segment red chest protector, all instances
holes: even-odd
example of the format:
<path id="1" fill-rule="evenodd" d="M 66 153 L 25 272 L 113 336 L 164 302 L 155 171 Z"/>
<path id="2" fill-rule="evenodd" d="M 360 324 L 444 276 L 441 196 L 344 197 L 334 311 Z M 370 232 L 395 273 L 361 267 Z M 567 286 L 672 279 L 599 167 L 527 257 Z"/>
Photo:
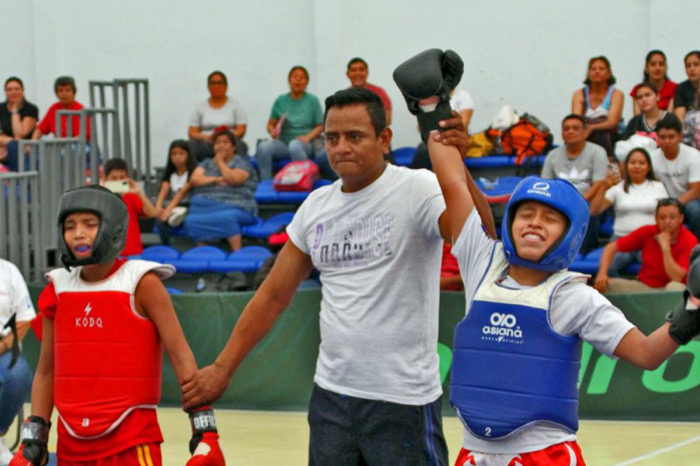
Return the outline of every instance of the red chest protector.
<path id="1" fill-rule="evenodd" d="M 47 274 L 55 287 L 57 303 L 54 324 L 54 401 L 61 420 L 70 434 L 78 438 L 97 438 L 112 432 L 132 410 L 138 408 L 156 408 L 161 392 L 162 362 L 162 346 L 155 325 L 149 320 L 137 314 L 133 306 L 135 289 L 143 275 L 150 271 L 167 274 L 167 266 L 144 261 L 128 261 L 102 282 L 86 283 L 79 278 L 80 268 L 67 271 L 60 268 Z"/>

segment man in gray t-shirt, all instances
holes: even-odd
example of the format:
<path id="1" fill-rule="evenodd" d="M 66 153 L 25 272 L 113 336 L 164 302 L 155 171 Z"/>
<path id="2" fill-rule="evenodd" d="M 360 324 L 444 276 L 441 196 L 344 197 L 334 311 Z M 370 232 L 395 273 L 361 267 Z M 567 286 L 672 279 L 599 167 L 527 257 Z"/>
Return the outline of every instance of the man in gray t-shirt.
<path id="1" fill-rule="evenodd" d="M 555 179 L 564 179 L 572 183 L 584 197 L 589 204 L 599 189 L 601 189 L 607 174 L 607 154 L 603 148 L 593 143 L 586 141 L 587 131 L 585 119 L 579 115 L 571 114 L 565 117 L 562 122 L 562 138 L 565 144 L 553 150 L 547 155 L 541 174 L 542 178 Z M 580 251 L 586 253 L 598 247 L 598 233 L 600 218 L 592 216 Z"/>

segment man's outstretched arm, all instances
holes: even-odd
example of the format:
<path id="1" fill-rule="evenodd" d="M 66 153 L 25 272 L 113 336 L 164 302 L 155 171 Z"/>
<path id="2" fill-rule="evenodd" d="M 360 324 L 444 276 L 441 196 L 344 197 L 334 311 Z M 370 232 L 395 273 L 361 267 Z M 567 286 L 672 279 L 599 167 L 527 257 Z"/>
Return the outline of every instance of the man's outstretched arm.
<path id="1" fill-rule="evenodd" d="M 283 247 L 270 273 L 243 311 L 239 320 L 235 326 L 227 344 L 212 365 L 202 368 L 191 377 L 185 379 L 182 385 L 183 395 L 183 406 L 185 410 L 211 403 L 219 399 L 228 386 L 231 378 L 248 353 L 270 330 L 278 317 L 285 309 L 293 297 L 299 285 L 309 274 L 313 268 L 310 257 L 305 254 L 290 241 Z"/>

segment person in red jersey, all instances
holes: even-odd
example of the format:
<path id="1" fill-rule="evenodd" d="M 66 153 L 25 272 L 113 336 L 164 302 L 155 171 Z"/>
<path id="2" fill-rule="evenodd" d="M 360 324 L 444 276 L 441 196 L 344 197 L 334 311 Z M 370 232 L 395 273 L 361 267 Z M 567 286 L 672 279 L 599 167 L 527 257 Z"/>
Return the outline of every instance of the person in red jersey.
<path id="1" fill-rule="evenodd" d="M 46 465 L 49 457 L 47 445 L 51 414 L 55 405 L 59 417 L 57 456 L 59 466 L 138 465 L 162 465 L 160 446 L 163 440 L 156 416 L 162 381 L 162 351 L 164 346 L 179 381 L 197 370 L 194 357 L 186 341 L 168 294 L 161 280 L 175 273 L 172 266 L 137 260 L 127 261 L 118 258 L 125 245 L 128 220 L 127 208 L 118 196 L 101 186 L 88 186 L 67 191 L 59 199 L 58 234 L 61 259 L 66 268 L 48 272 L 49 283 L 39 298 L 38 306 L 43 316 L 43 336 L 40 356 L 32 389 L 31 414 L 22 425 L 22 445 L 11 462 L 11 466 Z M 208 406 L 200 406 L 190 411 L 193 434 L 189 449 L 195 455 L 186 463 L 190 466 L 225 465 L 212 409 Z"/>

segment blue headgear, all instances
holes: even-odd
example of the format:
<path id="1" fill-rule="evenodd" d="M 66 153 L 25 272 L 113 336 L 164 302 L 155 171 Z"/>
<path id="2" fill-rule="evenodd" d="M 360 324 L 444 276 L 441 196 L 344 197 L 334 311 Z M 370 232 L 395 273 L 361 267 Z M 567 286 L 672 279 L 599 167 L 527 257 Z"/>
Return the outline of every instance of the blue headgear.
<path id="1" fill-rule="evenodd" d="M 120 196 L 100 186 L 92 185 L 66 191 L 59 199 L 58 234 L 58 244 L 61 255 L 61 260 L 66 267 L 82 265 L 106 263 L 116 258 L 125 247 L 128 223 L 128 214 L 126 206 Z M 73 212 L 90 212 L 100 217 L 100 225 L 92 249 L 92 256 L 82 259 L 76 259 L 65 241 L 63 227 L 66 217 Z"/>
<path id="2" fill-rule="evenodd" d="M 506 257 L 509 263 L 532 268 L 543 271 L 554 272 L 568 268 L 578 253 L 587 229 L 589 218 L 589 206 L 583 197 L 571 183 L 565 180 L 557 179 L 544 179 L 533 176 L 524 179 L 517 185 L 506 206 L 502 227 L 502 241 Z M 568 222 L 567 228 L 558 241 L 554 243 L 538 262 L 534 262 L 522 259 L 517 255 L 512 237 L 512 225 L 517 207 L 524 201 L 536 201 L 551 207 L 562 213 L 566 218 Z"/>

